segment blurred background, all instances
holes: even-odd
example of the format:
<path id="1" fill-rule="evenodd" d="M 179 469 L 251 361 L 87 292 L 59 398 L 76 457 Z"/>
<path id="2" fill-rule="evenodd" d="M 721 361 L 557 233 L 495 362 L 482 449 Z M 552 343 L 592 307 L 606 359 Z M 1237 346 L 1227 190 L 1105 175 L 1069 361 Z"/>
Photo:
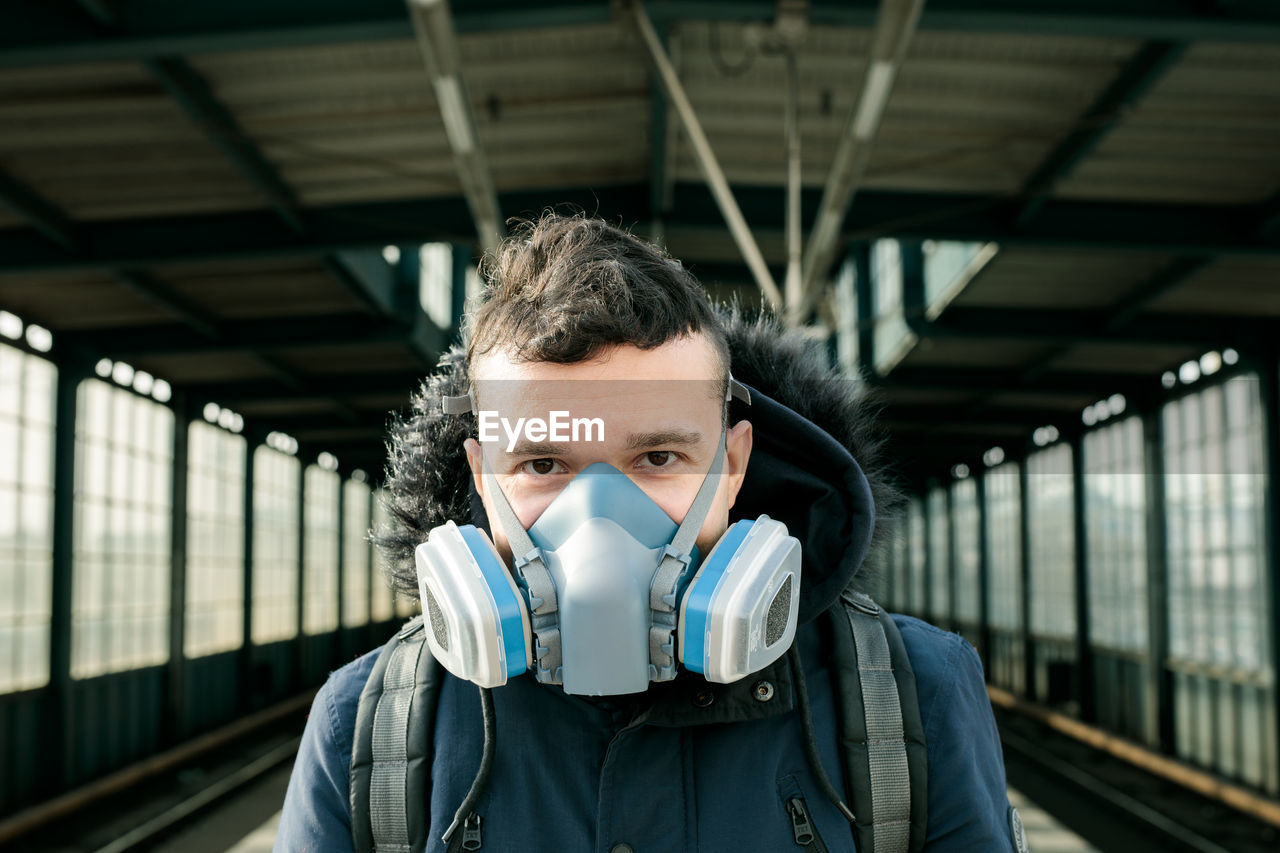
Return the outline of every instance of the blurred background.
<path id="1" fill-rule="evenodd" d="M 515 217 L 578 208 L 661 243 L 719 298 L 776 311 L 830 362 L 878 396 L 887 454 L 908 497 L 893 545 L 879 556 L 884 603 L 963 634 L 983 655 L 1012 783 L 1033 829 L 1032 849 L 1274 850 L 1280 842 L 1280 587 L 1276 491 L 1280 427 L 1280 7 L 1260 0 L 945 0 L 550 2 L 395 0 L 10 0 L 0 36 L 0 841 L 24 850 L 249 849 L 266 844 L 310 698 L 330 670 L 385 641 L 417 605 L 391 596 L 364 536 L 379 520 L 385 424 L 453 342 L 482 257 Z"/>

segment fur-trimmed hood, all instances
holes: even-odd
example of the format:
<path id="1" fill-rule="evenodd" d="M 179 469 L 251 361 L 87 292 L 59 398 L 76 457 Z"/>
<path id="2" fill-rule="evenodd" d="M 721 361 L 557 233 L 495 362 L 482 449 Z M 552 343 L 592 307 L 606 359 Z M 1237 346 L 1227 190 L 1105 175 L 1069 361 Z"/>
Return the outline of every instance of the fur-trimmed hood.
<path id="1" fill-rule="evenodd" d="M 730 517 L 741 518 L 766 514 L 782 521 L 802 543 L 801 621 L 807 621 L 832 604 L 844 587 L 872 588 L 869 553 L 880 553 L 887 512 L 894 508 L 898 496 L 885 477 L 864 386 L 831 370 L 813 343 L 796 332 L 785 332 L 772 318 L 748 319 L 738 310 L 725 309 L 723 318 L 729 343 L 732 375 L 753 391 L 751 407 L 734 401 L 729 422 L 745 418 L 753 423 L 754 442 L 746 478 Z M 412 398 L 410 415 L 395 417 L 389 427 L 388 454 L 383 502 L 389 520 L 372 535 L 382 554 L 390 584 L 407 597 L 418 597 L 414 551 L 432 529 L 448 520 L 469 521 L 488 530 L 486 515 L 473 487 L 462 441 L 476 433 L 474 416 L 444 416 L 441 397 L 465 393 L 469 383 L 464 352 L 456 347 L 441 359 L 439 372 L 425 379 Z"/>

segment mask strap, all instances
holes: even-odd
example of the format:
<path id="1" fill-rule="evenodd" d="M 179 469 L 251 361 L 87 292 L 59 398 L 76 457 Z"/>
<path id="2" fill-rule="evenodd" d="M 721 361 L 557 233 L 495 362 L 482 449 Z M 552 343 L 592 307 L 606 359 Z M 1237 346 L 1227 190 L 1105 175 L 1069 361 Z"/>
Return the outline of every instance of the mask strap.
<path id="1" fill-rule="evenodd" d="M 726 453 L 726 433 L 722 430 L 715 455 L 710 467 L 672 541 L 667 547 L 651 583 L 650 598 L 651 617 L 650 644 L 651 680 L 660 681 L 668 680 L 675 677 L 675 663 L 673 635 L 677 620 L 676 589 L 680 579 L 689 568 L 694 543 L 715 498 Z"/>
<path id="2" fill-rule="evenodd" d="M 513 554 L 515 571 L 526 581 L 530 599 L 531 627 L 535 637 L 535 658 L 539 671 L 539 681 L 561 683 L 560 671 L 562 656 L 558 626 L 556 590 L 539 548 L 535 546 L 510 505 L 486 457 L 482 451 L 482 474 L 487 491 L 492 495 L 498 523 L 506 535 Z"/>

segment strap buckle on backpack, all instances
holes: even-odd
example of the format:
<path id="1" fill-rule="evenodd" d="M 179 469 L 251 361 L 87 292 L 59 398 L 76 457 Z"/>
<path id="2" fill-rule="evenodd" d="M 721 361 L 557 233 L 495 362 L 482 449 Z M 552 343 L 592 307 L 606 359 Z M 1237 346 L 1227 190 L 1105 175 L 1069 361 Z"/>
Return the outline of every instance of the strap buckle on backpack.
<path id="1" fill-rule="evenodd" d="M 841 594 L 841 598 L 845 603 L 861 612 L 871 616 L 878 616 L 882 609 L 867 594 L 860 592 L 851 592 L 847 591 Z"/>

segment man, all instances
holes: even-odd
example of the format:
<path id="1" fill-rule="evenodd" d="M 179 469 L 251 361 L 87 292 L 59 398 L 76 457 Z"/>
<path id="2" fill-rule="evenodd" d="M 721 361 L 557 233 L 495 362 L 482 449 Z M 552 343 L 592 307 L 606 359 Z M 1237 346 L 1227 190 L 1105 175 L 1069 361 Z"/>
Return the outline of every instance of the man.
<path id="1" fill-rule="evenodd" d="M 428 786 L 422 796 L 429 852 L 458 849 L 466 826 L 468 849 L 578 851 L 856 849 L 848 805 L 858 797 L 842 757 L 837 721 L 843 701 L 833 676 L 832 633 L 842 591 L 853 586 L 876 529 L 872 500 L 892 504 L 893 494 L 878 474 L 865 411 L 797 336 L 781 334 L 773 323 L 717 314 L 692 276 L 659 250 L 598 220 L 548 215 L 507 242 L 488 271 L 488 288 L 469 322 L 466 354 L 452 353 L 414 400 L 414 414 L 394 426 L 387 484 L 392 526 L 376 535 L 398 590 L 428 596 L 426 637 L 446 668 L 436 699 Z M 976 653 L 962 639 L 910 618 L 894 616 L 915 676 L 928 761 L 926 851 L 1014 850 L 1000 748 Z M 731 513 L 762 527 L 775 518 L 798 543 L 798 563 L 781 533 L 772 538 L 780 549 L 759 558 L 781 579 L 789 565 L 799 566 L 798 595 L 768 593 L 788 631 L 763 667 L 716 678 L 693 658 L 693 629 L 669 629 L 627 590 L 660 584 L 651 567 L 633 578 L 636 526 L 667 524 L 654 557 L 681 570 L 681 616 L 690 619 L 689 593 L 726 535 Z M 286 799 L 276 850 L 351 848 L 350 768 L 359 697 L 378 659 L 375 651 L 334 672 L 315 699 Z M 499 622 L 504 646 L 487 661 L 461 653 L 448 598 L 470 582 L 442 556 L 446 538 L 468 522 L 491 535 L 502 580 L 484 588 L 499 597 L 505 584 L 525 611 Z M 679 566 L 661 551 L 679 525 L 698 548 Z M 604 426 L 551 440 L 553 411 Z M 602 542 L 609 559 L 581 560 L 568 542 L 583 529 L 580 541 Z M 551 614 L 533 570 L 544 563 L 560 610 Z M 467 394 L 466 415 L 444 414 L 442 400 Z M 468 554 L 483 562 L 490 545 L 470 533 Z M 750 390 L 750 406 L 725 401 L 740 381 Z M 541 418 L 535 436 L 511 428 Z M 636 633 L 659 629 L 652 647 Z M 498 645 L 481 631 L 476 647 Z"/>

